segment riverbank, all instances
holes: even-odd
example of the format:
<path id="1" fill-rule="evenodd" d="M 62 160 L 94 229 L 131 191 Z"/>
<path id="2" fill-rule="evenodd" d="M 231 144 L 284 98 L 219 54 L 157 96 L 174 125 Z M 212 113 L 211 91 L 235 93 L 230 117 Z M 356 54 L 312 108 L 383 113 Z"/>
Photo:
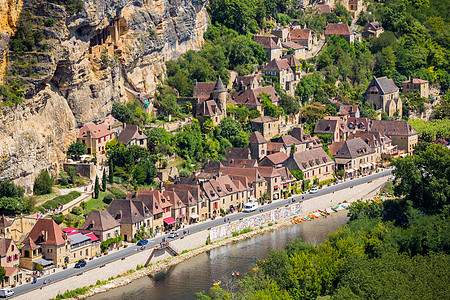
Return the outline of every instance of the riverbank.
<path id="1" fill-rule="evenodd" d="M 209 245 L 205 245 L 209 232 L 205 230 L 194 234 L 189 235 L 182 239 L 178 239 L 172 242 L 179 251 L 189 251 L 176 257 L 171 258 L 167 252 L 157 254 L 153 261 L 155 264 L 147 268 L 141 269 L 136 271 L 136 267 L 144 264 L 150 254 L 151 250 L 142 251 L 125 258 L 85 272 L 79 275 L 68 278 L 42 287 L 29 293 L 17 296 L 17 299 L 28 299 L 31 297 L 41 299 L 55 298 L 58 294 L 62 294 L 68 290 L 72 290 L 86 286 L 95 285 L 97 281 L 100 285 L 92 288 L 87 294 L 77 296 L 83 298 L 106 291 L 115 287 L 125 285 L 136 279 L 150 274 L 155 273 L 193 257 L 203 252 L 245 239 L 254 235 L 292 225 L 290 219 L 271 226 L 264 226 L 263 229 L 257 229 L 251 232 L 235 237 L 230 237 Z M 358 185 L 351 188 L 344 189 L 331 194 L 322 195 L 306 200 L 302 204 L 302 213 L 298 216 L 306 216 L 309 212 L 319 209 L 325 209 L 333 205 L 344 202 L 352 202 L 362 198 L 367 199 L 372 198 L 373 196 L 385 182 L 387 178 L 381 178 L 371 182 Z M 118 274 L 120 277 L 116 278 Z"/>

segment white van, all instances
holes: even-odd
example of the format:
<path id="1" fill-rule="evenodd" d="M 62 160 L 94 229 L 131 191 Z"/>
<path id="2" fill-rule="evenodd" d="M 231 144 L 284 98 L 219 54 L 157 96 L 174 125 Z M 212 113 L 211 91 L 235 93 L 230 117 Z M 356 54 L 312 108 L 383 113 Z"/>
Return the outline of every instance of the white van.
<path id="1" fill-rule="evenodd" d="M 14 295 L 14 291 L 13 291 L 9 289 L 3 288 L 1 289 L 0 290 L 0 297 L 3 298 L 9 297 Z"/>
<path id="2" fill-rule="evenodd" d="M 246 203 L 244 207 L 243 212 L 250 212 L 255 211 L 258 207 L 258 203 L 256 202 L 249 202 L 247 203 Z"/>

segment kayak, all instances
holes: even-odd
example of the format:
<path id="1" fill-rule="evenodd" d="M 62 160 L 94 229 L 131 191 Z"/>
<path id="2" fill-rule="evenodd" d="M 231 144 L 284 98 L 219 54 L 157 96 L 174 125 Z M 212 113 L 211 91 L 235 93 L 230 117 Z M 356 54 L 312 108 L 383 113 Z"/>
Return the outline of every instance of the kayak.
<path id="1" fill-rule="evenodd" d="M 213 284 L 213 286 L 219 286 L 221 283 L 221 281 L 214 281 Z"/>

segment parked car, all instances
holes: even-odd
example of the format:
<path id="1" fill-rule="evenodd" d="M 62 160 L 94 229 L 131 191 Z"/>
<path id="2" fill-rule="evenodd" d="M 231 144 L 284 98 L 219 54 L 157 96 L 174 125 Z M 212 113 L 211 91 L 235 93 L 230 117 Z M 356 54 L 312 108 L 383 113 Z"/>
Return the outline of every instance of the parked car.
<path id="1" fill-rule="evenodd" d="M 170 238 L 174 238 L 179 236 L 180 235 L 176 232 L 171 232 L 168 237 Z"/>
<path id="2" fill-rule="evenodd" d="M 3 298 L 10 297 L 14 295 L 14 291 L 11 290 L 6 288 L 2 288 L 1 290 L 0 288 L 0 297 Z"/>
<path id="3" fill-rule="evenodd" d="M 315 188 L 311 188 L 309 192 L 310 194 L 314 194 L 318 192 L 318 189 L 314 187 Z"/>
<path id="4" fill-rule="evenodd" d="M 146 239 L 142 240 L 141 240 L 137 242 L 137 246 L 142 246 L 147 244 L 148 242 L 148 240 Z"/>
<path id="5" fill-rule="evenodd" d="M 86 261 L 84 259 L 80 259 L 75 265 L 75 268 L 80 268 L 86 266 Z"/>
<path id="6" fill-rule="evenodd" d="M 258 203 L 256 202 L 249 202 L 247 203 L 246 203 L 244 207 L 243 212 L 250 212 L 255 211 L 258 207 Z"/>

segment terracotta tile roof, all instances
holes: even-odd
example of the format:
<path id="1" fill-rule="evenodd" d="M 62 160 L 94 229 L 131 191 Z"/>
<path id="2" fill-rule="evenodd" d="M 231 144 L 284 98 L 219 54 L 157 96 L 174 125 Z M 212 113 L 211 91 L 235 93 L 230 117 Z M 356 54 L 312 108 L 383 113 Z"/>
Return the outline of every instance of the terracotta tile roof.
<path id="1" fill-rule="evenodd" d="M 116 227 L 121 226 L 112 216 L 107 210 L 94 210 L 87 217 L 85 222 L 81 225 L 79 229 L 81 233 L 84 233 L 94 231 L 106 231 Z"/>
<path id="2" fill-rule="evenodd" d="M 222 114 L 222 110 L 220 108 L 214 100 L 205 100 L 207 101 L 200 102 L 197 107 L 197 115 L 208 116 L 213 116 L 220 115 Z"/>
<path id="3" fill-rule="evenodd" d="M 139 190 L 135 193 L 127 196 L 127 198 L 132 199 L 135 201 L 143 203 L 150 210 L 151 214 L 155 215 L 162 212 L 164 208 L 171 207 L 171 203 L 166 198 L 160 190 Z"/>
<path id="4" fill-rule="evenodd" d="M 352 33 L 350 30 L 349 26 L 346 24 L 338 23 L 340 24 L 332 23 L 328 23 L 325 30 L 325 36 L 330 35 L 336 34 L 339 35 L 351 35 Z"/>
<path id="5" fill-rule="evenodd" d="M 258 169 L 258 170 L 264 178 L 272 178 L 281 176 L 276 170 L 274 167 L 260 166 L 256 168 Z"/>
<path id="6" fill-rule="evenodd" d="M 327 4 L 319 4 L 316 6 L 320 13 L 330 13 L 332 12 L 330 6 Z"/>
<path id="7" fill-rule="evenodd" d="M 113 131 L 109 130 L 107 125 L 104 123 L 97 125 L 92 122 L 85 124 L 79 131 L 78 138 L 83 139 L 87 138 L 87 133 L 90 132 L 92 138 L 100 138 L 114 133 Z"/>
<path id="8" fill-rule="evenodd" d="M 376 120 L 372 120 L 372 124 L 370 130 L 371 131 L 379 132 L 385 135 L 390 136 L 398 136 L 396 135 L 408 136 L 418 134 L 418 132 L 406 121 L 396 121 Z"/>
<path id="9" fill-rule="evenodd" d="M 282 143 L 287 147 L 289 147 L 294 144 L 294 145 L 298 145 L 302 143 L 291 135 L 287 135 L 285 136 L 281 136 L 278 140 L 278 142 Z"/>
<path id="10" fill-rule="evenodd" d="M 370 130 L 370 127 L 373 121 L 367 118 L 363 118 L 349 117 L 346 123 L 348 128 L 353 129 L 355 129 L 359 131 L 366 131 Z"/>
<path id="11" fill-rule="evenodd" d="M 104 124 L 110 129 L 118 126 L 122 126 L 123 124 L 123 123 L 119 121 L 111 115 L 105 119 Z"/>
<path id="12" fill-rule="evenodd" d="M 288 59 L 282 59 L 276 60 L 278 59 L 273 59 L 273 60 L 269 62 L 267 66 L 264 67 L 262 71 L 265 72 L 279 72 L 283 70 L 287 70 L 288 72 L 292 72 L 292 71 L 287 60 Z"/>
<path id="13" fill-rule="evenodd" d="M 255 81 L 255 80 L 260 82 L 261 80 L 261 78 L 259 74 L 251 74 L 253 75 L 237 76 L 236 78 L 236 82 L 248 87 L 249 86 Z"/>
<path id="14" fill-rule="evenodd" d="M 36 244 L 41 245 L 61 245 L 67 243 L 67 236 L 61 229 L 54 221 L 55 220 L 44 218 L 40 218 L 29 233 L 28 235 Z"/>
<path id="15" fill-rule="evenodd" d="M 253 90 L 257 96 L 259 101 L 262 97 L 261 94 L 264 93 L 268 94 L 271 99 L 272 103 L 275 103 L 279 101 L 280 100 L 280 96 L 279 95 L 276 91 L 272 85 L 268 85 L 270 86 L 261 87 Z"/>
<path id="16" fill-rule="evenodd" d="M 337 120 L 333 120 L 319 119 L 316 123 L 314 130 L 314 133 L 325 134 L 333 134 L 338 126 L 338 122 Z"/>
<path id="17" fill-rule="evenodd" d="M 259 44 L 263 46 L 264 49 L 279 49 L 278 44 L 277 46 L 278 39 L 277 37 L 265 36 L 260 36 L 254 35 L 252 39 L 254 42 Z"/>
<path id="18" fill-rule="evenodd" d="M 273 117 L 267 116 L 260 116 L 260 117 L 253 119 L 252 118 L 252 122 L 257 123 L 266 123 L 278 121 L 278 119 Z"/>
<path id="19" fill-rule="evenodd" d="M 5 277 L 11 277 L 15 274 L 17 273 L 18 269 L 18 267 L 3 267 L 5 270 Z"/>
<path id="20" fill-rule="evenodd" d="M 372 148 L 381 146 L 383 143 L 382 144 L 381 134 L 378 132 L 356 131 L 358 132 L 352 133 L 349 135 L 348 139 L 360 138 L 366 142 Z"/>
<path id="21" fill-rule="evenodd" d="M 282 47 L 286 49 L 290 49 L 291 48 L 295 50 L 305 49 L 306 47 L 303 46 L 291 41 L 287 41 L 282 43 Z"/>
<path id="22" fill-rule="evenodd" d="M 280 152 L 283 148 L 283 146 L 286 150 L 286 148 L 283 143 L 273 142 L 267 142 L 267 152 Z"/>
<path id="23" fill-rule="evenodd" d="M 341 105 L 339 109 L 338 115 L 340 114 L 344 115 L 345 114 L 354 114 L 359 111 L 359 106 L 357 105 Z"/>
<path id="24" fill-rule="evenodd" d="M 258 144 L 267 143 L 267 141 L 258 131 L 254 131 L 252 135 L 250 135 L 249 139 L 249 143 L 251 143 Z"/>
<path id="25" fill-rule="evenodd" d="M 262 105 L 261 100 L 262 96 L 260 95 L 264 93 L 268 94 L 273 104 L 280 100 L 280 96 L 276 91 L 273 86 L 266 86 L 258 88 L 255 89 L 242 91 L 233 93 L 232 97 L 235 103 L 236 104 L 251 105 L 255 105 L 257 106 Z"/>
<path id="26" fill-rule="evenodd" d="M 329 148 L 331 155 L 335 156 L 341 148 L 344 142 L 333 142 L 329 147 Z"/>
<path id="27" fill-rule="evenodd" d="M 227 164 L 222 164 L 226 167 L 233 167 L 250 168 L 254 167 L 258 164 L 257 163 L 256 159 L 235 159 L 233 160 Z"/>
<path id="28" fill-rule="evenodd" d="M 0 240 L 0 257 L 5 257 L 12 242 L 14 241 L 11 239 L 3 238 L 1 239 Z"/>
<path id="29" fill-rule="evenodd" d="M 239 168 L 229 167 L 225 167 L 220 170 L 223 176 L 224 175 L 230 175 L 231 179 L 234 181 L 233 176 L 237 175 L 238 176 L 244 176 L 248 178 L 249 182 L 255 182 L 263 180 L 263 178 L 257 168 Z"/>
<path id="30" fill-rule="evenodd" d="M 234 181 L 230 179 L 232 178 L 228 175 L 224 175 L 224 176 L 217 177 L 216 180 L 222 187 L 222 190 L 224 187 L 227 193 L 232 193 L 239 192 L 245 190 L 245 189 L 241 183 L 238 187 L 234 182 L 237 180 Z"/>
<path id="31" fill-rule="evenodd" d="M 111 203 L 108 207 L 107 210 L 116 221 L 120 223 L 130 224 L 134 224 L 140 222 L 144 220 L 144 217 L 138 209 L 135 204 L 131 199 L 113 199 Z"/>
<path id="32" fill-rule="evenodd" d="M 236 159 L 250 159 L 251 157 L 250 149 L 248 148 L 241 148 L 231 147 L 227 147 L 225 153 L 225 157 L 227 160 Z"/>
<path id="33" fill-rule="evenodd" d="M 285 55 L 284 57 L 287 61 L 289 65 L 289 66 L 293 67 L 300 66 L 302 65 L 297 58 L 294 57 L 296 56 L 290 55 Z"/>
<path id="34" fill-rule="evenodd" d="M 223 167 L 224 162 L 210 161 L 208 162 L 207 162 L 203 168 L 203 172 L 206 173 L 218 173 L 221 167 Z"/>
<path id="35" fill-rule="evenodd" d="M 308 40 L 310 36 L 311 32 L 311 30 L 307 29 L 294 29 L 290 31 L 290 36 L 291 40 Z"/>
<path id="36" fill-rule="evenodd" d="M 428 81 L 427 80 L 423 80 L 419 78 L 410 78 L 406 81 L 405 81 L 401 83 L 406 83 L 421 84 L 428 83 Z"/>
<path id="37" fill-rule="evenodd" d="M 320 166 L 326 164 L 332 163 L 333 161 L 320 146 L 317 148 L 313 149 L 302 152 L 296 153 L 291 157 L 289 159 L 294 161 L 298 168 L 303 171 L 312 167 Z"/>
<path id="38" fill-rule="evenodd" d="M 311 140 L 311 136 L 306 134 L 302 128 L 300 127 L 294 127 L 289 134 L 291 136 L 297 139 L 300 143 L 304 143 L 312 141 Z"/>
<path id="39" fill-rule="evenodd" d="M 277 153 L 270 154 L 263 158 L 263 160 L 269 160 L 273 165 L 277 165 L 282 163 L 288 159 L 289 158 L 285 153 L 281 152 L 277 152 Z"/>
<path id="40" fill-rule="evenodd" d="M 341 148 L 335 156 L 335 158 L 344 158 L 351 159 L 370 154 L 376 152 L 369 145 L 360 138 L 356 138 L 354 139 L 348 140 L 344 142 Z"/>
<path id="41" fill-rule="evenodd" d="M 290 172 L 288 168 L 284 167 L 279 167 L 281 168 L 276 168 L 276 172 L 281 175 L 281 177 L 284 182 L 289 180 L 293 180 L 295 179 L 293 175 Z"/>
<path id="42" fill-rule="evenodd" d="M 11 223 L 3 214 L 0 218 L 0 226 L 1 228 L 5 228 L 10 226 L 12 225 L 12 221 Z"/>
<path id="43" fill-rule="evenodd" d="M 189 206 L 196 205 L 198 200 L 202 200 L 200 198 L 200 187 L 198 186 L 193 186 L 178 184 L 164 184 L 163 186 L 165 190 L 171 191 L 175 192 L 180 199 L 183 203 L 185 205 Z"/>
<path id="44" fill-rule="evenodd" d="M 193 93 L 193 97 L 196 98 L 200 99 L 205 100 L 210 98 L 211 94 L 214 89 L 216 85 L 216 82 L 198 82 L 194 83 Z"/>
<path id="45" fill-rule="evenodd" d="M 120 134 L 117 139 L 117 141 L 123 143 L 124 145 L 128 145 L 132 140 L 143 140 L 147 139 L 147 137 L 143 132 L 137 125 L 127 124 Z"/>
<path id="46" fill-rule="evenodd" d="M 26 250 L 34 250 L 39 248 L 40 247 L 36 245 L 32 239 L 28 236 L 22 243 L 23 244 L 21 248 L 21 249 Z"/>
<path id="47" fill-rule="evenodd" d="M 173 191 L 163 190 L 163 196 L 171 203 L 172 209 L 175 209 L 180 208 L 185 206 L 184 204 L 180 205 L 181 200 L 179 196 Z"/>

